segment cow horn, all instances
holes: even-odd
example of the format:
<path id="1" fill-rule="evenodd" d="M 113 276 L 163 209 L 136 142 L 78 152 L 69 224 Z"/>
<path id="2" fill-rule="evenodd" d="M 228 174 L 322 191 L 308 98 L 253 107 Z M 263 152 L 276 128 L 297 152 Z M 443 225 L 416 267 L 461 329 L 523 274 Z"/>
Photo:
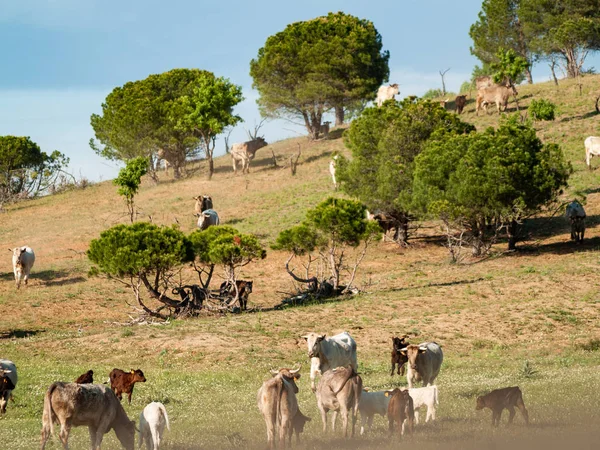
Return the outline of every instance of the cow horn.
<path id="1" fill-rule="evenodd" d="M 420 346 L 419 349 L 419 350 L 426 351 L 427 349 L 427 347 Z"/>
<path id="2" fill-rule="evenodd" d="M 300 371 L 301 367 L 301 365 L 296 369 L 289 370 L 291 371 L 289 372 L 293 375 L 294 375 Z"/>
<path id="3" fill-rule="evenodd" d="M 405 348 L 397 349 L 397 351 L 403 352 L 401 351 L 406 351 L 408 347 L 403 347 Z"/>
<path id="4" fill-rule="evenodd" d="M 279 371 L 271 369 L 270 372 L 274 377 L 275 375 L 279 374 Z"/>
<path id="5" fill-rule="evenodd" d="M 303 338 L 307 340 L 308 340 L 308 337 L 310 336 L 306 335 L 302 335 L 301 338 Z"/>

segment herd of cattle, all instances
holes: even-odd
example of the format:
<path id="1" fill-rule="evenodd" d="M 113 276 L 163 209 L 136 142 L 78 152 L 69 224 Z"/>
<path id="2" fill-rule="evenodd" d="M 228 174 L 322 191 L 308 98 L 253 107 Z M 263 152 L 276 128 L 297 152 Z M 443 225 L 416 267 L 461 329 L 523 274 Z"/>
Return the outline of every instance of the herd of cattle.
<path id="1" fill-rule="evenodd" d="M 337 415 L 341 415 L 344 438 L 348 436 L 348 421 L 352 421 L 352 437 L 359 413 L 361 418 L 361 435 L 372 428 L 374 415 L 387 416 L 390 435 L 396 427 L 400 437 L 406 431 L 413 433 L 415 424 L 419 424 L 419 408 L 427 407 L 425 422 L 436 419 L 436 408 L 439 403 L 437 387 L 434 383 L 443 362 L 443 351 L 436 342 L 425 342 L 415 346 L 406 341 L 407 336 L 392 339 L 392 377 L 397 366 L 397 374 L 404 373 L 405 365 L 408 387 L 373 392 L 363 387 L 363 380 L 358 371 L 356 343 L 348 332 L 328 337 L 324 334 L 310 333 L 302 337 L 306 340 L 311 364 L 310 373 L 311 385 L 323 423 L 323 432 L 327 432 L 327 413 L 332 412 L 331 427 L 334 432 Z M 124 449 L 134 450 L 136 423 L 129 419 L 121 403 L 123 394 L 127 394 L 130 403 L 135 383 L 147 381 L 141 369 L 127 371 L 112 369 L 107 382 L 103 384 L 93 384 L 93 371 L 89 370 L 71 383 L 58 381 L 51 384 L 44 397 L 40 448 L 44 450 L 48 440 L 54 433 L 54 424 L 60 424 L 59 440 L 67 450 L 71 427 L 88 426 L 92 450 L 100 450 L 104 434 L 113 430 Z M 265 421 L 269 448 L 274 448 L 277 440 L 279 448 L 285 448 L 295 431 L 297 442 L 306 422 L 312 420 L 300 411 L 296 395 L 299 391 L 296 382 L 300 376 L 300 367 L 296 369 L 283 368 L 271 371 L 272 377 L 263 383 L 257 393 L 257 406 Z M 498 426 L 502 411 L 507 408 L 510 412 L 508 423 L 512 423 L 517 407 L 528 425 L 529 420 L 520 389 L 516 386 L 496 390 L 477 398 L 476 409 L 489 408 L 492 412 L 492 426 Z M 138 441 L 141 448 L 145 441 L 147 450 L 158 450 L 165 427 L 170 430 L 169 419 L 164 404 L 153 402 L 145 406 L 139 417 Z M 7 404 L 18 381 L 16 365 L 11 361 L 0 358 L 0 413 L 5 414 Z M 423 387 L 413 387 L 417 381 L 422 381 Z M 315 386 L 317 374 L 320 378 Z M 110 383 L 110 389 L 104 384 Z"/>

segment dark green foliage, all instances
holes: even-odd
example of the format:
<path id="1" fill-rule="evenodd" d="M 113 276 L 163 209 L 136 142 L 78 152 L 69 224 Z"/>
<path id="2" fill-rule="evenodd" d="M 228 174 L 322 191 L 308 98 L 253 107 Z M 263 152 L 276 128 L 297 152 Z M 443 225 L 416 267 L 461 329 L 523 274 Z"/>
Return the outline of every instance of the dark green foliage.
<path id="1" fill-rule="evenodd" d="M 101 233 L 100 238 L 92 240 L 87 254 L 88 258 L 98 266 L 98 270 L 107 275 L 118 278 L 138 277 L 142 274 L 157 273 L 165 273 L 186 262 L 192 261 L 194 257 L 191 245 L 182 232 L 173 227 L 160 227 L 150 223 L 140 222 L 127 225 L 118 225 Z"/>
<path id="2" fill-rule="evenodd" d="M 55 150 L 49 155 L 41 151 L 40 147 L 28 137 L 6 136 L 0 136 L 0 201 L 8 201 L 18 196 L 28 196 L 43 193 L 53 185 L 61 171 L 69 164 L 69 158 Z"/>
<path id="3" fill-rule="evenodd" d="M 306 21 L 293 23 L 287 26 L 285 30 L 269 37 L 250 64 L 250 74 L 254 80 L 253 85 L 260 93 L 259 105 L 263 114 L 268 117 L 301 118 L 312 138 L 318 138 L 322 115 L 327 109 L 334 108 L 336 112 L 336 125 L 343 122 L 345 112 L 360 109 L 362 101 L 374 99 L 379 86 L 388 79 L 389 73 L 388 63 L 389 53 L 383 50 L 381 37 L 371 22 L 340 12 Z"/>
<path id="4" fill-rule="evenodd" d="M 484 132 L 465 135 L 444 135 L 430 141 L 423 152 L 416 159 L 413 202 L 417 210 L 438 218 L 460 224 L 482 240 L 486 222 L 513 226 L 555 200 L 565 186 L 572 171 L 571 165 L 566 161 L 560 148 L 555 144 L 543 144 L 529 124 L 519 123 L 515 115 L 502 122 L 497 130 L 490 128 Z"/>
<path id="5" fill-rule="evenodd" d="M 344 192 L 359 199 L 372 211 L 381 211 L 397 219 L 400 224 L 406 224 L 411 211 L 412 177 L 414 159 L 421 151 L 425 143 L 435 131 L 466 133 L 473 131 L 475 127 L 461 121 L 458 116 L 447 111 L 436 103 L 411 98 L 398 102 L 387 102 L 380 108 L 367 108 L 360 117 L 354 120 L 344 135 L 346 147 L 350 149 L 353 157 L 350 162 L 340 157 L 336 174 Z M 406 240 L 403 235 L 400 240 Z"/>
<path id="6" fill-rule="evenodd" d="M 137 157 L 127 161 L 126 166 L 120 170 L 118 176 L 113 180 L 113 184 L 119 186 L 117 193 L 125 198 L 131 222 L 133 222 L 135 217 L 134 204 L 134 197 L 138 192 L 141 181 L 141 177 L 147 173 L 148 167 L 148 159 L 144 157 Z"/>
<path id="7" fill-rule="evenodd" d="M 542 99 L 537 100 L 533 99 L 528 108 L 528 112 L 534 120 L 541 120 L 550 121 L 555 119 L 556 105 L 548 100 Z"/>
<path id="8" fill-rule="evenodd" d="M 174 176 L 178 178 L 187 158 L 197 155 L 202 149 L 211 162 L 214 139 L 226 126 L 235 124 L 242 119 L 232 114 L 232 107 L 242 100 L 241 89 L 223 78 L 217 78 L 213 73 L 197 69 L 175 69 L 164 73 L 152 75 L 143 80 L 127 83 L 123 86 L 115 88 L 107 97 L 102 106 L 102 115 L 91 115 L 91 124 L 97 140 L 104 146 L 99 147 L 93 140 L 89 141 L 92 149 L 100 155 L 109 159 L 125 161 L 138 156 L 155 158 L 159 150 L 174 169 Z"/>
<path id="9" fill-rule="evenodd" d="M 517 55 L 525 59 L 525 72 L 529 83 L 532 83 L 531 68 L 536 57 L 530 50 L 530 38 L 520 15 L 520 6 L 523 0 L 484 0 L 477 21 L 471 26 L 469 34 L 473 41 L 473 45 L 470 50 L 485 66 L 490 64 L 499 62 L 498 55 L 500 49 L 511 50 Z M 489 73 L 476 75 L 487 75 Z M 514 78 L 513 80 L 521 81 Z"/>
<path id="10" fill-rule="evenodd" d="M 344 260 L 347 247 L 358 247 L 362 242 L 364 246 L 362 254 L 364 256 L 369 242 L 381 231 L 376 223 L 366 220 L 366 207 L 359 202 L 345 199 L 329 198 L 307 212 L 307 217 L 304 223 L 281 232 L 272 248 L 278 250 L 287 250 L 295 256 L 309 256 L 309 264 L 313 260 L 311 254 L 317 250 L 324 266 L 328 268 L 331 284 L 334 290 L 338 289 L 340 281 L 340 274 L 346 267 Z M 351 285 L 357 268 L 363 257 L 356 260 L 347 288 Z M 298 281 L 313 282 L 316 278 L 309 280 L 300 280 L 288 269 L 289 273 Z"/>

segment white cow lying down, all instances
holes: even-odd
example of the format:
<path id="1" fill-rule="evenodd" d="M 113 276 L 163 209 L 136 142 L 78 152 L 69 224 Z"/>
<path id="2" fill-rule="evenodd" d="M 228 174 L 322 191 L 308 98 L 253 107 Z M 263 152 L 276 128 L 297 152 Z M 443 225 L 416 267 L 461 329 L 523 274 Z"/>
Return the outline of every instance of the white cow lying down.
<path id="1" fill-rule="evenodd" d="M 365 431 L 365 426 L 366 422 L 370 431 L 375 413 L 382 416 L 387 415 L 389 401 L 391 397 L 385 397 L 385 392 L 392 392 L 391 390 L 377 391 L 372 392 L 363 390 L 360 400 L 359 409 L 361 420 L 361 430 L 360 434 L 363 435 Z M 438 403 L 438 391 L 436 385 L 426 387 L 409 389 L 409 394 L 413 400 L 415 419 L 417 424 L 419 420 L 419 408 L 426 405 L 427 409 L 426 422 L 430 420 L 435 420 L 436 410 L 436 406 Z"/>
<path id="2" fill-rule="evenodd" d="M 141 447 L 146 440 L 146 450 L 158 450 L 162 439 L 165 425 L 170 432 L 170 426 L 168 416 L 165 408 L 163 404 L 159 402 L 152 402 L 146 406 L 140 415 L 139 424 L 139 447 Z"/>

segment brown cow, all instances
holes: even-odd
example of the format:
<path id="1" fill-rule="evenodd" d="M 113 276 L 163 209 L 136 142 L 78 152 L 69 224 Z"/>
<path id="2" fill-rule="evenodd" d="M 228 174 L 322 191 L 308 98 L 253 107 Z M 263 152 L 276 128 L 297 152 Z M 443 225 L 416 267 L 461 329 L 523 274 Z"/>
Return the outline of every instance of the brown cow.
<path id="1" fill-rule="evenodd" d="M 123 447 L 128 450 L 134 450 L 135 428 L 135 423 L 128 418 L 122 406 L 113 392 L 103 385 L 55 382 L 49 387 L 44 399 L 41 439 L 41 450 L 44 450 L 46 443 L 53 431 L 53 424 L 57 422 L 61 426 L 59 437 L 64 448 L 68 450 L 68 441 L 71 427 L 88 426 L 92 450 L 100 450 L 104 434 L 114 429 L 117 436 Z"/>
<path id="2" fill-rule="evenodd" d="M 455 105 L 457 115 L 462 113 L 467 101 L 466 96 L 467 95 L 458 95 L 455 99 Z"/>
<path id="3" fill-rule="evenodd" d="M 234 174 L 237 174 L 238 161 L 242 163 L 242 173 L 249 173 L 249 166 L 250 162 L 255 156 L 256 151 L 261 148 L 268 145 L 268 144 L 263 137 L 257 137 L 256 139 L 242 143 L 236 143 L 232 145 L 230 152 L 232 159 Z"/>
<path id="4" fill-rule="evenodd" d="M 118 399 L 122 401 L 122 393 L 128 394 L 128 401 L 130 405 L 134 384 L 137 382 L 146 382 L 146 379 L 143 373 L 140 369 L 135 370 L 131 369 L 129 373 L 116 368 L 111 371 L 109 376 L 110 378 L 111 388 L 115 393 Z"/>
<path id="5" fill-rule="evenodd" d="M 252 291 L 253 285 L 253 281 L 241 280 L 236 280 L 237 292 L 238 297 L 241 311 L 247 310 L 247 303 L 249 295 Z M 225 297 L 229 296 L 234 297 L 236 296 L 236 290 L 231 282 L 225 280 L 220 286 L 220 296 Z"/>
<path id="6" fill-rule="evenodd" d="M 79 376 L 75 381 L 75 383 L 80 384 L 92 384 L 93 382 L 93 370 L 88 370 L 87 372 Z"/>
<path id="7" fill-rule="evenodd" d="M 286 368 L 282 368 L 277 371 L 271 371 L 273 377 L 263 383 L 257 394 L 257 401 L 258 407 L 264 418 L 267 429 L 267 438 L 269 449 L 275 448 L 275 436 L 277 431 L 279 431 L 279 448 L 285 448 L 286 444 L 286 438 L 290 439 L 293 431 L 293 420 L 299 412 L 296 396 L 298 392 L 298 388 L 295 381 L 300 378 L 300 368 L 292 370 Z"/>
<path id="8" fill-rule="evenodd" d="M 362 379 L 355 371 L 351 364 L 346 367 L 338 367 L 332 370 L 329 370 L 324 373 L 318 384 L 316 393 L 317 397 L 317 405 L 321 413 L 323 424 L 323 431 L 326 432 L 327 424 L 327 412 L 330 410 L 334 411 L 332 419 L 332 431 L 335 431 L 335 421 L 338 410 L 341 414 L 344 437 L 347 437 L 348 419 L 348 413 L 352 413 L 352 436 L 354 436 L 359 404 L 362 391 Z"/>
<path id="9" fill-rule="evenodd" d="M 200 214 L 204 211 L 209 209 L 213 209 L 213 204 L 212 197 L 211 197 L 207 195 L 200 195 L 192 198 L 197 201 L 196 202 L 194 207 L 195 215 L 199 215 Z"/>
<path id="10" fill-rule="evenodd" d="M 511 95 L 516 96 L 519 94 L 514 86 L 494 85 L 496 86 L 484 88 L 477 91 L 476 106 L 476 115 L 478 115 L 479 110 L 484 107 L 487 114 L 487 104 L 495 103 L 499 114 L 501 110 L 506 111 L 508 103 L 508 100 Z"/>
<path id="11" fill-rule="evenodd" d="M 392 391 L 385 391 L 385 397 L 391 397 L 388 406 L 388 413 L 389 431 L 392 435 L 394 427 L 394 422 L 397 422 L 398 428 L 398 433 L 400 437 L 404 434 L 406 422 L 408 425 L 408 430 L 412 435 L 414 428 L 414 404 L 408 390 L 396 388 Z"/>
<path id="12" fill-rule="evenodd" d="M 481 410 L 485 408 L 492 410 L 492 426 L 498 426 L 504 409 L 508 409 L 510 414 L 508 421 L 508 425 L 512 424 L 515 414 L 515 406 L 519 409 L 527 425 L 529 424 L 528 412 L 524 404 L 521 391 L 519 387 L 516 386 L 493 390 L 486 395 L 478 397 L 477 400 L 476 410 Z"/>
<path id="13" fill-rule="evenodd" d="M 408 358 L 403 354 L 401 353 L 401 349 L 410 345 L 408 341 L 406 341 L 407 335 L 400 337 L 392 337 L 393 347 L 391 353 L 391 371 L 390 376 L 394 376 L 394 370 L 397 363 L 397 374 L 403 376 L 405 371 L 405 363 L 408 362 Z"/>

